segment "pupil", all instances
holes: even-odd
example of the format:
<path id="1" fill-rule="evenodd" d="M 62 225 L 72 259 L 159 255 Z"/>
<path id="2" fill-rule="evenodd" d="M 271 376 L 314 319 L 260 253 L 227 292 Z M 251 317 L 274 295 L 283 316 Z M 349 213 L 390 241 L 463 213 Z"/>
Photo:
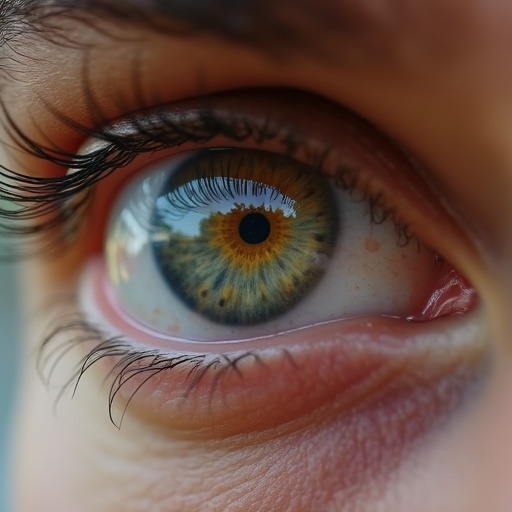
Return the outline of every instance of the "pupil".
<path id="1" fill-rule="evenodd" d="M 263 242 L 270 236 L 270 223 L 264 214 L 260 213 L 248 213 L 241 221 L 239 225 L 239 234 L 243 241 L 250 244 L 258 244 Z"/>

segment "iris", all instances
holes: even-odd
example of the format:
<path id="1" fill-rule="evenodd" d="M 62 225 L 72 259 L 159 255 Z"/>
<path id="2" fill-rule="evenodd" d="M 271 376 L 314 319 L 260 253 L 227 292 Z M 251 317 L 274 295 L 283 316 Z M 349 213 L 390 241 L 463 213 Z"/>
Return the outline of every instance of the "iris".
<path id="1" fill-rule="evenodd" d="M 202 151 L 184 162 L 164 184 L 152 212 L 152 251 L 158 269 L 166 283 L 177 297 L 190 308 L 217 323 L 236 326 L 262 323 L 282 315 L 303 299 L 319 280 L 334 249 L 338 232 L 338 212 L 329 180 L 310 167 L 288 157 L 258 150 L 238 149 Z"/>

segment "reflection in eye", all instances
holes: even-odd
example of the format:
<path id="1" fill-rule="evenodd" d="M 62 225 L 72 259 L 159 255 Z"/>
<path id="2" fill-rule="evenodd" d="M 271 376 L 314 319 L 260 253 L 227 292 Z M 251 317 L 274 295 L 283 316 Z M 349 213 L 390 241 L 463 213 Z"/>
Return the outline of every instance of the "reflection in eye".
<path id="1" fill-rule="evenodd" d="M 261 323 L 283 314 L 297 303 L 320 277 L 326 260 L 332 252 L 337 232 L 335 203 L 326 181 L 306 167 L 291 159 L 259 151 L 231 150 L 205 152 L 184 162 L 176 173 L 172 174 L 157 198 L 150 197 L 146 202 L 154 201 L 151 234 L 148 240 L 152 247 L 156 264 L 171 290 L 191 309 L 220 324 L 245 325 Z"/>

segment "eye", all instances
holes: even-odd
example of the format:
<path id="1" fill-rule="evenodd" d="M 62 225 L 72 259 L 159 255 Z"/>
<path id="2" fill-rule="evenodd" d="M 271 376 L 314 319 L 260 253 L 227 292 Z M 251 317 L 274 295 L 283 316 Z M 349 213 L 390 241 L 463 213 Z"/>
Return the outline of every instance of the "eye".
<path id="1" fill-rule="evenodd" d="M 282 316 L 304 298 L 317 281 L 333 251 L 338 231 L 335 201 L 326 181 L 312 175 L 311 170 L 288 158 L 258 150 L 209 150 L 184 157 L 176 166 L 172 161 L 162 163 L 142 181 L 138 180 L 121 199 L 112 216 L 112 226 L 107 234 L 106 255 L 109 274 L 122 308 L 150 327 L 163 331 L 166 323 L 174 326 L 185 337 L 196 337 L 209 328 L 203 326 L 214 324 L 242 327 L 266 323 Z M 144 283 L 135 276 L 141 273 L 151 299 L 140 301 L 137 290 Z M 160 311 L 165 323 L 157 327 L 149 312 Z M 187 326 L 200 321 L 202 316 L 205 321 L 195 329 Z M 197 312 L 197 319 L 187 311 Z"/>
<path id="2" fill-rule="evenodd" d="M 407 238 L 389 215 L 376 209 L 371 214 L 368 199 L 356 200 L 331 177 L 290 157 L 258 150 L 232 148 L 194 152 L 163 160 L 133 181 L 121 195 L 111 213 L 105 252 L 107 276 L 121 310 L 142 325 L 159 333 L 191 340 L 214 341 L 265 336 L 325 322 L 363 315 L 410 317 L 422 311 L 438 285 L 452 269 L 417 239 Z"/>
<path id="3" fill-rule="evenodd" d="M 89 267 L 82 281 L 87 312 L 112 335 L 128 334 L 132 339 L 169 349 L 191 350 L 190 343 L 201 342 L 201 350 L 216 352 L 226 348 L 222 343 L 265 338 L 270 345 L 273 336 L 318 325 L 361 317 L 387 316 L 405 321 L 424 320 L 469 311 L 476 300 L 474 292 L 453 267 L 440 256 L 436 246 L 427 245 L 414 229 L 427 233 L 425 216 L 432 215 L 433 196 L 419 179 L 412 163 L 375 129 L 342 110 L 334 119 L 321 102 L 299 116 L 282 105 L 279 116 L 269 112 L 273 101 L 256 113 L 252 110 L 265 104 L 265 97 L 244 105 L 247 114 L 230 111 L 231 101 L 239 107 L 239 96 L 222 97 L 220 108 L 198 114 L 194 107 L 160 115 L 156 119 L 142 112 L 133 123 L 139 146 L 141 137 L 150 138 L 151 154 L 127 167 L 107 224 L 104 257 Z M 208 140 L 159 155 L 153 144 L 164 139 L 162 132 L 171 128 L 174 134 L 195 130 Z M 107 142 L 87 143 L 94 158 L 107 147 L 107 163 L 113 159 L 109 138 L 130 133 L 125 124 L 109 128 Z M 221 136 L 205 137 L 206 124 L 221 126 Z M 325 128 L 332 129 L 324 142 Z M 125 175 L 134 176 L 128 184 Z"/>
<path id="4" fill-rule="evenodd" d="M 279 90 L 229 92 L 210 97 L 207 104 L 194 100 L 134 113 L 93 133 L 73 158 L 66 179 L 77 191 L 61 208 L 64 233 L 77 226 L 67 211 L 77 212 L 87 204 L 81 232 L 75 240 L 83 270 L 77 286 L 76 309 L 52 327 L 40 353 L 40 370 L 50 381 L 56 365 L 70 358 L 77 372 L 68 378 L 66 390 L 77 385 L 92 366 L 103 370 L 110 385 L 108 404 L 111 420 L 119 426 L 128 406 L 135 415 L 179 431 L 228 435 L 265 429 L 322 413 L 329 422 L 345 424 L 356 404 L 385 399 L 386 416 L 395 429 L 400 422 L 405 395 L 422 419 L 416 423 L 422 432 L 463 399 L 481 374 L 484 348 L 476 292 L 456 268 L 463 262 L 452 247 L 469 251 L 466 239 L 422 177 L 422 170 L 398 147 L 373 126 L 348 111 L 309 94 Z M 416 391 L 423 386 L 432 390 L 432 409 L 425 409 Z M 362 416 L 380 414 L 380 408 L 369 408 Z M 86 194 L 94 184 L 94 196 Z"/>

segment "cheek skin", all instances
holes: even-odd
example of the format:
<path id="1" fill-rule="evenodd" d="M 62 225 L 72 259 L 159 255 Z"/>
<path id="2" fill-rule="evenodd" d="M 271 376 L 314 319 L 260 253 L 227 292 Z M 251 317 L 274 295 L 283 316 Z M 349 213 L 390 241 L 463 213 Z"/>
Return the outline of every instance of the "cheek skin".
<path id="1" fill-rule="evenodd" d="M 436 512 L 442 510 L 472 512 L 487 510 L 506 512 L 512 509 L 512 494 L 510 486 L 510 476 L 512 472 L 512 449 L 509 441 L 512 424 L 512 414 L 509 406 L 512 381 L 510 370 L 510 354 L 497 354 L 492 376 L 476 407 L 468 408 L 461 418 L 463 422 L 454 422 L 437 442 L 420 449 L 403 465 L 393 478 L 393 482 L 380 497 L 379 510 Z"/>
<path id="2" fill-rule="evenodd" d="M 105 409 L 106 397 L 98 394 L 97 382 L 101 379 L 92 377 L 85 379 L 75 399 L 63 402 L 57 418 L 53 416 L 46 392 L 36 383 L 25 403 L 37 411 L 33 400 L 45 405 L 34 417 L 26 416 L 24 424 L 33 439 L 46 439 L 26 457 L 35 457 L 43 463 L 43 468 L 27 464 L 22 483 L 35 471 L 34 479 L 40 483 L 42 474 L 69 492 L 84 509 L 77 509 L 75 505 L 68 510 L 108 512 L 117 510 L 140 512 L 160 506 L 165 511 L 224 511 L 233 502 L 243 510 L 255 510 L 262 501 L 276 511 L 355 510 L 370 497 L 387 489 L 387 479 L 423 432 L 434 432 L 444 408 L 452 409 L 453 402 L 460 403 L 461 389 L 467 388 L 467 376 L 461 375 L 458 383 L 452 362 L 434 380 L 427 362 L 420 371 L 416 362 L 404 359 L 399 366 L 413 366 L 416 370 L 404 373 L 403 368 L 386 368 L 371 382 L 360 382 L 348 397 L 331 396 L 323 406 L 293 421 L 274 426 L 271 411 L 262 409 L 249 425 L 246 418 L 230 419 L 224 414 L 224 423 L 240 427 L 244 432 L 231 432 L 221 425 L 217 428 L 205 425 L 194 433 L 163 423 L 156 410 L 150 420 L 145 412 L 127 413 L 120 431 L 109 423 Z M 62 494 L 54 492 L 49 495 L 50 511 L 62 506 Z M 177 408 L 175 416 L 188 412 Z M 55 458 L 53 452 L 62 454 L 63 459 Z M 419 374 L 425 370 L 425 382 Z M 411 378 L 416 384 L 411 391 Z M 300 395 L 301 402 L 310 400 Z"/>

